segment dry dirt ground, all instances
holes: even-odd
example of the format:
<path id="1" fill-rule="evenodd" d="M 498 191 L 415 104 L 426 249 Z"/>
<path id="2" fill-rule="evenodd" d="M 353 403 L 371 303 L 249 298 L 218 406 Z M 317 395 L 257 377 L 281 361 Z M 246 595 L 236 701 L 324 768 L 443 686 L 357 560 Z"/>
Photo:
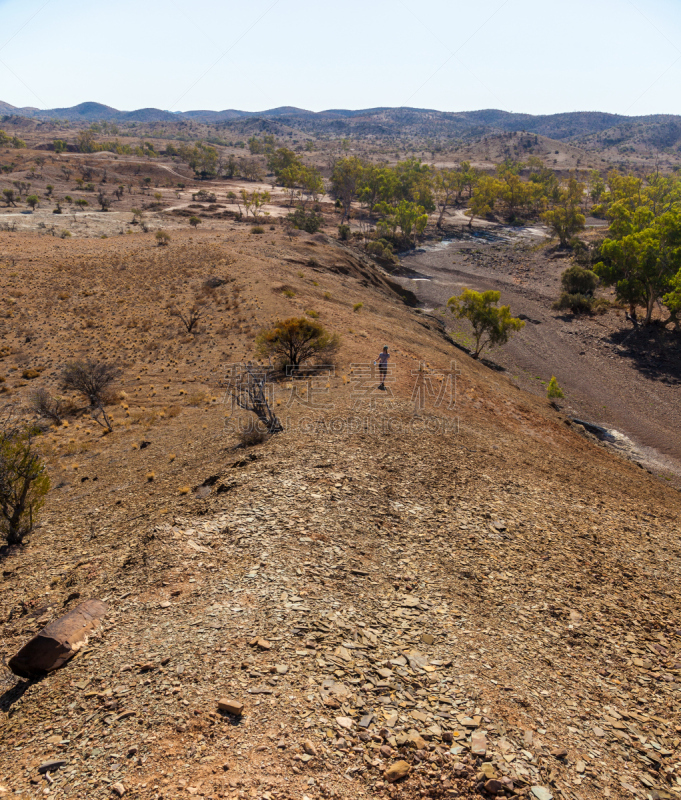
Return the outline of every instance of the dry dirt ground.
<path id="1" fill-rule="evenodd" d="M 176 231 L 169 247 L 156 247 L 152 233 L 92 240 L 0 232 L 2 314 L 0 344 L 3 399 L 22 403 L 38 384 L 59 392 L 58 375 L 67 358 L 88 355 L 116 362 L 122 368 L 110 436 L 84 415 L 45 433 L 43 441 L 53 486 L 39 526 L 22 549 L 5 555 L 0 595 L 1 657 L 6 662 L 31 635 L 85 598 L 102 598 L 110 607 L 101 629 L 68 665 L 37 683 L 19 681 L 5 669 L 0 676 L 0 796 L 23 798 L 264 798 L 458 797 L 599 798 L 663 798 L 681 795 L 679 528 L 681 494 L 592 439 L 546 402 L 453 347 L 435 320 L 406 306 L 380 271 L 326 235 L 287 237 L 279 227 L 259 237 L 234 224 L 219 231 Z M 271 319 L 313 311 L 343 342 L 332 371 L 275 386 L 273 401 L 286 430 L 257 447 L 238 448 L 237 423 L 245 417 L 222 401 L 227 364 L 252 357 L 255 332 Z M 171 307 L 186 308 L 198 299 L 206 310 L 197 332 L 187 336 Z M 370 369 L 383 343 L 393 352 L 387 391 L 379 392 Z M 218 713 L 218 699 L 227 696 L 245 705 L 239 718 Z M 402 760 L 407 777 L 389 784 L 385 772 Z M 64 763 L 41 775 L 38 767 L 53 759 Z"/>

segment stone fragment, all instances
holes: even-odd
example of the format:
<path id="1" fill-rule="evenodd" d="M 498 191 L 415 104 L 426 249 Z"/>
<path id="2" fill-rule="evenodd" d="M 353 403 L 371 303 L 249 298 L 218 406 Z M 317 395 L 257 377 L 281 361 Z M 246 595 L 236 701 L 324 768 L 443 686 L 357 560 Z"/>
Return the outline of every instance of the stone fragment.
<path id="1" fill-rule="evenodd" d="M 484 784 L 484 790 L 490 794 L 495 795 L 502 791 L 504 787 L 502 783 L 498 780 L 494 779 L 489 779 Z"/>
<path id="2" fill-rule="evenodd" d="M 348 717 L 336 717 L 336 721 L 339 726 L 348 730 L 352 729 L 354 723 L 352 719 Z"/>
<path id="3" fill-rule="evenodd" d="M 388 758 L 392 755 L 393 749 L 390 745 L 385 744 L 385 745 L 380 746 L 379 751 L 384 758 Z"/>
<path id="4" fill-rule="evenodd" d="M 14 674 L 26 678 L 36 677 L 61 667 L 87 642 L 89 634 L 98 628 L 107 609 L 106 603 L 93 599 L 81 603 L 62 617 L 50 623 L 27 643 L 17 654 L 10 659 L 8 665 Z"/>
<path id="5" fill-rule="evenodd" d="M 531 789 L 532 795 L 539 800 L 553 800 L 553 796 L 550 791 L 546 788 L 541 786 L 533 786 Z"/>
<path id="6" fill-rule="evenodd" d="M 262 650 L 270 650 L 272 646 L 270 642 L 263 638 L 255 638 L 249 642 L 251 646 L 255 646 Z"/>
<path id="7" fill-rule="evenodd" d="M 125 794 L 126 790 L 124 786 L 121 782 L 116 782 L 111 787 L 112 791 L 118 796 L 121 797 Z"/>
<path id="8" fill-rule="evenodd" d="M 556 747 L 551 750 L 551 755 L 557 758 L 565 758 L 568 754 L 567 750 L 562 747 Z"/>
<path id="9" fill-rule="evenodd" d="M 414 747 L 418 750 L 422 750 L 426 748 L 426 742 L 424 738 L 415 730 L 411 730 L 408 734 L 408 743 Z"/>
<path id="10" fill-rule="evenodd" d="M 473 755 L 484 756 L 487 751 L 487 742 L 485 733 L 481 731 L 475 731 L 471 736 L 471 752 Z"/>
<path id="11" fill-rule="evenodd" d="M 384 777 L 390 784 L 406 777 L 409 773 L 411 769 L 409 763 L 403 760 L 400 760 L 391 765 L 385 770 Z"/>
<path id="12" fill-rule="evenodd" d="M 585 762 L 581 760 L 580 760 L 575 763 L 575 768 L 578 773 L 584 773 L 586 768 Z"/>
<path id="13" fill-rule="evenodd" d="M 313 757 L 317 756 L 317 752 L 315 747 L 313 743 L 309 738 L 303 742 L 303 748 L 306 754 Z"/>
<path id="14" fill-rule="evenodd" d="M 289 669 L 287 665 L 283 664 L 277 664 L 276 666 L 276 670 L 277 674 L 282 675 L 287 674 L 288 670 Z"/>
<path id="15" fill-rule="evenodd" d="M 428 664 L 428 659 L 417 651 L 413 651 L 407 655 L 409 661 L 409 665 L 414 669 L 424 669 Z"/>
<path id="16" fill-rule="evenodd" d="M 423 633 L 421 636 L 421 642 L 427 645 L 432 645 L 435 641 L 435 637 L 431 634 L 427 633 Z"/>
<path id="17" fill-rule="evenodd" d="M 227 698 L 223 698 L 218 701 L 218 709 L 223 712 L 238 716 L 242 716 L 244 708 L 244 704 Z"/>
<path id="18" fill-rule="evenodd" d="M 53 772 L 66 765 L 69 762 L 66 760 L 51 760 L 41 764 L 38 768 L 38 772 L 41 774 L 44 774 L 48 772 Z"/>

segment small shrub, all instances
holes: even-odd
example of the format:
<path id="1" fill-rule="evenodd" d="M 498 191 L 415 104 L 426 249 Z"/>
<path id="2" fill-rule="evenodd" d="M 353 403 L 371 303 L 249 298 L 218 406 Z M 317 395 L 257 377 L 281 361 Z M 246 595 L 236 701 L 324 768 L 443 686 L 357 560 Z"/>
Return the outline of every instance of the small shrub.
<path id="1" fill-rule="evenodd" d="M 305 313 L 310 317 L 313 319 L 318 319 L 320 315 L 317 311 L 313 310 L 307 310 Z"/>
<path id="2" fill-rule="evenodd" d="M 363 304 L 362 302 L 358 302 L 353 305 L 353 310 L 354 312 L 358 312 L 363 308 Z"/>
<path id="3" fill-rule="evenodd" d="M 149 482 L 153 482 L 156 476 L 154 472 L 152 471 L 151 471 L 146 474 L 146 480 Z"/>
<path id="4" fill-rule="evenodd" d="M 189 223 L 192 227 L 196 229 L 201 222 L 200 218 L 196 216 L 191 216 L 189 219 Z"/>
<path id="5" fill-rule="evenodd" d="M 566 292 L 562 292 L 558 300 L 553 304 L 553 308 L 557 310 L 568 310 L 575 314 L 586 314 L 591 313 L 594 303 L 594 298 L 579 294 L 570 294 Z"/>
<path id="6" fill-rule="evenodd" d="M 332 298 L 332 297 L 331 293 L 327 291 L 327 292 L 324 293 L 323 298 L 327 300 L 331 300 Z"/>
<path id="7" fill-rule="evenodd" d="M 573 265 L 562 273 L 561 278 L 561 284 L 563 292 L 572 295 L 583 295 L 588 297 L 593 295 L 598 284 L 598 278 L 594 272 L 588 269 L 585 269 L 577 265 Z"/>
<path id="8" fill-rule="evenodd" d="M 345 224 L 338 225 L 339 240 L 346 241 L 350 239 L 350 235 L 351 231 L 350 226 Z"/>
<path id="9" fill-rule="evenodd" d="M 612 305 L 610 301 L 606 298 L 601 297 L 593 298 L 592 306 L 592 310 L 597 314 L 601 315 L 606 313 L 610 309 Z"/>
<path id="10" fill-rule="evenodd" d="M 369 242 L 366 246 L 367 252 L 379 260 L 391 263 L 397 262 L 397 259 L 393 252 L 393 247 L 391 243 L 384 239 L 380 239 Z"/>
<path id="11" fill-rule="evenodd" d="M 186 495 L 190 493 L 192 488 L 188 486 L 184 486 L 179 488 L 179 494 L 182 495 Z"/>
<path id="12" fill-rule="evenodd" d="M 312 211 L 308 213 L 301 207 L 291 214 L 289 214 L 287 218 L 294 228 L 310 233 L 315 233 L 319 231 L 323 223 L 323 216 Z"/>
<path id="13" fill-rule="evenodd" d="M 283 290 L 282 294 L 286 297 L 290 299 L 294 298 L 295 297 L 295 293 L 292 289 L 288 288 Z"/>
<path id="14" fill-rule="evenodd" d="M 564 398 L 564 392 L 559 386 L 555 377 L 556 376 L 552 376 L 549 382 L 547 389 L 547 395 L 549 399 L 555 399 Z"/>
<path id="15" fill-rule="evenodd" d="M 63 230 L 60 235 L 60 238 L 63 239 L 71 238 L 72 235 L 70 231 L 66 230 Z"/>
<path id="16" fill-rule="evenodd" d="M 261 444 L 267 440 L 268 434 L 264 426 L 257 423 L 252 427 L 250 427 L 240 432 L 238 436 L 239 440 L 239 446 L 244 448 L 251 447 Z"/>
<path id="17" fill-rule="evenodd" d="M 39 371 L 34 369 L 29 368 L 22 371 L 22 378 L 29 380 L 39 377 L 40 373 Z"/>
<path id="18" fill-rule="evenodd" d="M 264 227 L 260 225 L 256 225 L 251 228 L 250 233 L 258 235 L 263 234 L 265 233 L 265 229 Z"/>
<path id="19" fill-rule="evenodd" d="M 155 236 L 158 246 L 167 246 L 171 239 L 170 234 L 163 230 L 160 230 L 156 232 Z"/>

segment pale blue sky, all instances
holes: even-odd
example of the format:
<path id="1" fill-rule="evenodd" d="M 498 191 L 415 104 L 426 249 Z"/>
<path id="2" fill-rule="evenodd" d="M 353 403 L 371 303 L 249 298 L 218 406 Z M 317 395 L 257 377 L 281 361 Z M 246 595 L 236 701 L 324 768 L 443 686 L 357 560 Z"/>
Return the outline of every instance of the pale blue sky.
<path id="1" fill-rule="evenodd" d="M 0 0 L 0 100 L 17 106 L 62 107 L 92 99 L 125 110 L 151 106 L 173 110 L 235 108 L 254 111 L 288 104 L 313 110 L 383 106 L 410 106 L 453 111 L 492 108 L 531 113 L 596 110 L 627 114 L 681 113 L 681 0 L 477 0 L 344 0 L 266 0 L 256 3 L 210 0 L 191 3 L 179 0 Z"/>

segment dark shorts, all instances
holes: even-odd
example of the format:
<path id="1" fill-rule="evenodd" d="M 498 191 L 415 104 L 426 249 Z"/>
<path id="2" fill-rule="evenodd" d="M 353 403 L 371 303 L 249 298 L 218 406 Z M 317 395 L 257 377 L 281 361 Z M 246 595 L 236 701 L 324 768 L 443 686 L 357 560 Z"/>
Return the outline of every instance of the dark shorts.
<path id="1" fill-rule="evenodd" d="M 381 377 L 385 377 L 387 374 L 387 365 L 379 365 L 379 373 Z"/>

